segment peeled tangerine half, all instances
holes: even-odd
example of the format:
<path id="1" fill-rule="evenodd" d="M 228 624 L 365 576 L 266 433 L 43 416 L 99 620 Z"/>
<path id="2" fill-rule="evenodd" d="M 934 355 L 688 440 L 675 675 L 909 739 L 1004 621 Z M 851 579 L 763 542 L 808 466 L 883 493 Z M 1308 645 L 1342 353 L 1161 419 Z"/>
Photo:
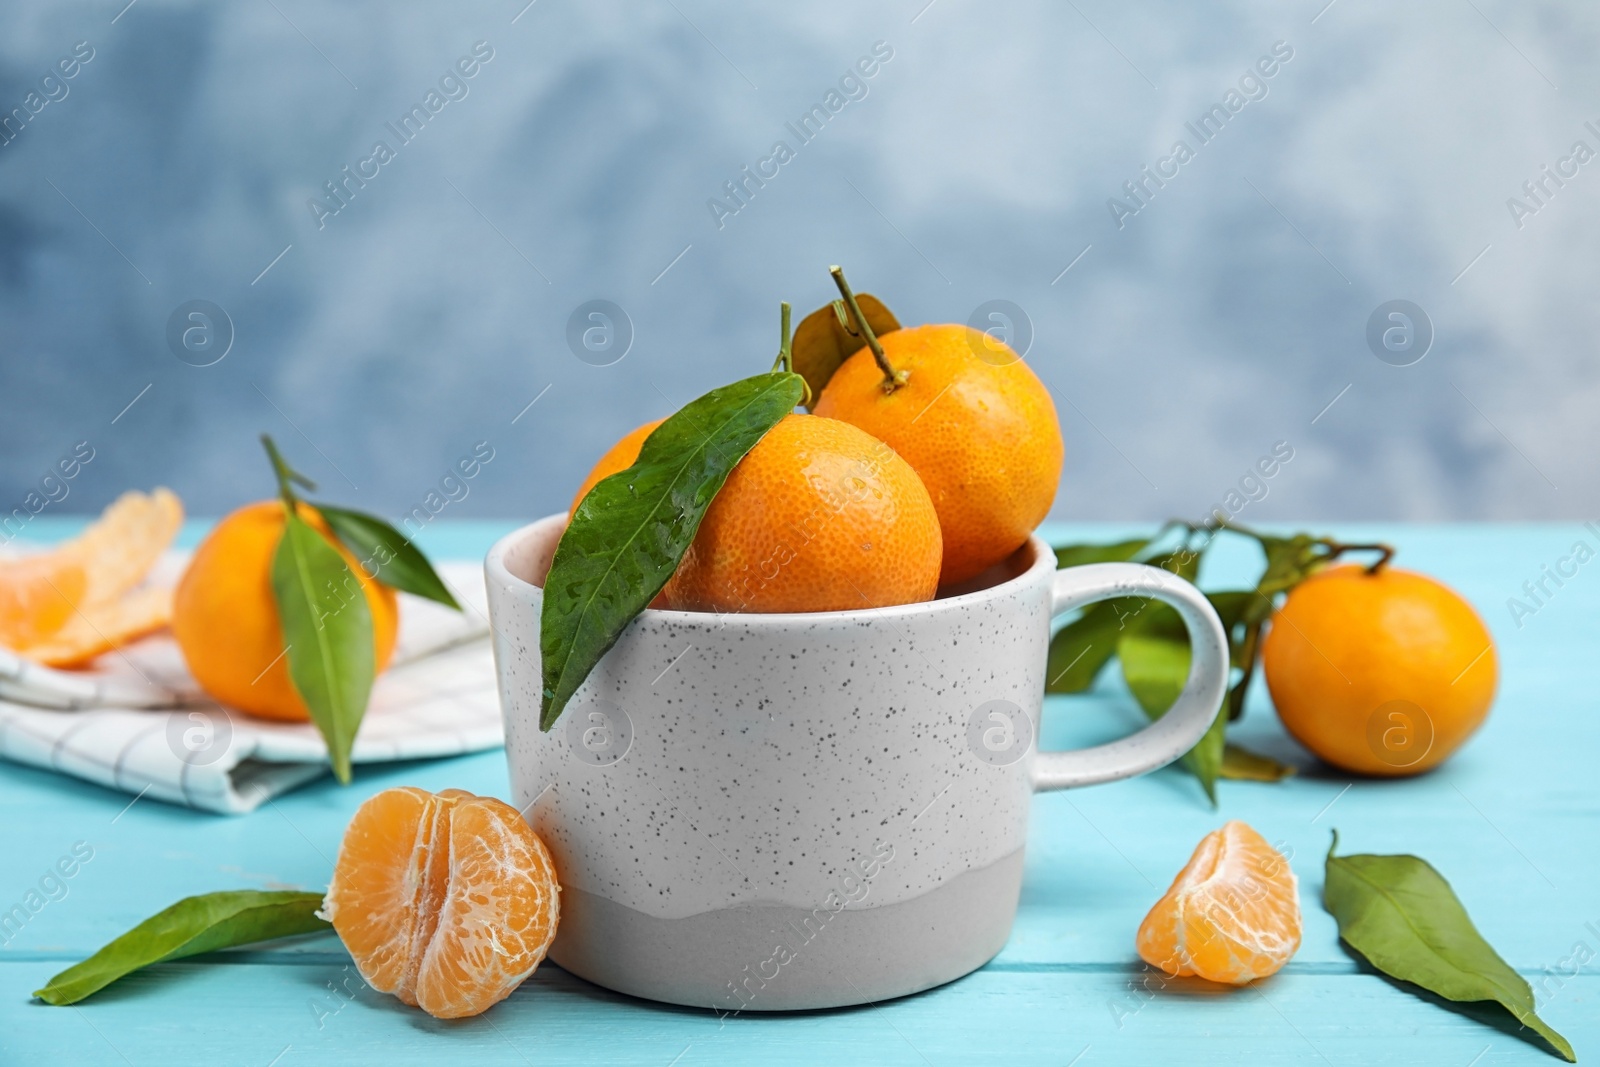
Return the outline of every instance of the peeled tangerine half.
<path id="1" fill-rule="evenodd" d="M 1301 943 L 1302 925 L 1296 878 L 1286 858 L 1248 825 L 1235 819 L 1203 838 L 1183 870 L 1141 923 L 1137 936 L 1137 952 L 1144 961 L 1173 976 L 1197 976 L 1217 982 L 1240 985 L 1278 972 L 1293 955 Z"/>
<path id="2" fill-rule="evenodd" d="M 321 915 L 332 923 L 367 984 L 441 1019 L 479 1014 L 507 996 L 539 966 L 555 936 L 559 914 L 559 887 L 549 852 L 516 810 L 503 802 L 451 788 L 437 795 L 412 786 L 385 790 L 361 804 L 346 831 Z"/>

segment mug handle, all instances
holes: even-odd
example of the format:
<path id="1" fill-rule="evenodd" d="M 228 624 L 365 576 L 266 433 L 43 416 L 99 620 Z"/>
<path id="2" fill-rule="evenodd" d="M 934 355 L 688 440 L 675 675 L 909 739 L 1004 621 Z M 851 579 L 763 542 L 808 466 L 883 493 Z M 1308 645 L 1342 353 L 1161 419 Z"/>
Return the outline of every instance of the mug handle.
<path id="1" fill-rule="evenodd" d="M 1163 767 L 1186 753 L 1206 732 L 1221 709 L 1230 670 L 1227 640 L 1219 616 L 1196 586 L 1166 570 L 1142 564 L 1124 563 L 1083 564 L 1054 572 L 1051 617 L 1095 602 L 1122 596 L 1151 597 L 1173 607 L 1183 620 L 1191 642 L 1191 666 L 1183 688 L 1173 706 L 1161 717 L 1127 738 L 1087 749 L 1036 753 L 1032 781 L 1035 792 L 1064 789 L 1133 777 Z"/>

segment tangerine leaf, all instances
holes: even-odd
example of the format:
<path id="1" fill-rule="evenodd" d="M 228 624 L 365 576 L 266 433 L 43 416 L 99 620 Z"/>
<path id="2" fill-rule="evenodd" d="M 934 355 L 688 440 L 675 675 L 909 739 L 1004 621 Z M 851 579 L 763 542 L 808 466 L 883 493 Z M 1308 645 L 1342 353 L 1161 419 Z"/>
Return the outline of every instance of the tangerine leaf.
<path id="1" fill-rule="evenodd" d="M 1279 593 L 1287 592 L 1317 570 L 1326 562 L 1324 553 L 1316 540 L 1309 534 L 1301 532 L 1287 538 L 1265 535 L 1255 535 L 1261 545 L 1265 558 L 1265 566 L 1257 590 L 1270 600 Z"/>
<path id="2" fill-rule="evenodd" d="M 1146 598 L 1147 607 L 1137 615 L 1136 625 L 1144 634 L 1187 643 L 1187 630 L 1177 612 L 1170 607 L 1152 598 Z M 1217 613 L 1225 632 L 1233 643 L 1234 633 L 1249 603 L 1255 596 L 1253 592 L 1228 590 L 1206 593 L 1206 597 Z M 1241 665 L 1235 660 L 1233 667 Z M 1131 626 L 1136 620 L 1130 619 Z"/>
<path id="3" fill-rule="evenodd" d="M 1051 639 L 1048 658 L 1046 692 L 1057 694 L 1079 693 L 1088 689 L 1105 665 L 1116 653 L 1118 637 L 1122 629 L 1122 616 L 1137 607 L 1135 598 L 1117 598 L 1094 604 L 1086 609 L 1080 617 L 1062 627 Z"/>
<path id="4" fill-rule="evenodd" d="M 1157 621 L 1127 630 L 1118 641 L 1117 650 L 1125 681 L 1141 708 L 1151 720 L 1159 719 L 1167 712 L 1183 690 L 1190 666 L 1191 651 L 1186 637 L 1177 638 L 1160 633 L 1165 624 Z M 1218 714 L 1202 738 L 1182 757 L 1181 764 L 1197 778 L 1214 806 L 1216 802 L 1215 783 L 1220 773 L 1223 757 L 1226 716 Z M 1158 608 L 1176 617 L 1176 612 L 1162 603 Z"/>
<path id="5" fill-rule="evenodd" d="M 1218 777 L 1225 779 L 1270 782 L 1278 782 L 1297 773 L 1297 768 L 1254 752 L 1236 744 L 1230 742 L 1225 744 Z"/>
<path id="6" fill-rule="evenodd" d="M 1052 637 L 1047 668 L 1046 693 L 1070 694 L 1086 691 L 1115 652 L 1123 617 L 1135 608 L 1133 598 L 1119 598 L 1091 605 L 1077 618 L 1063 627 Z M 1054 546 L 1058 569 L 1099 562 L 1123 562 L 1133 559 L 1152 542 L 1148 537 L 1108 544 L 1073 544 Z"/>
<path id="7" fill-rule="evenodd" d="M 670 579 L 693 540 L 705 512 L 735 466 L 801 399 L 806 382 L 799 374 L 773 371 L 715 389 L 683 407 L 648 436 L 634 465 L 598 482 L 580 502 L 560 540 L 544 586 L 540 631 L 543 684 L 540 725 L 547 732 L 600 659 Z"/>
<path id="8" fill-rule="evenodd" d="M 1145 560 L 1148 565 L 1164 569 L 1192 583 L 1197 580 L 1200 562 L 1209 545 L 1193 549 L 1180 547 L 1172 551 L 1163 553 Z M 1152 599 L 1150 603 L 1160 603 Z"/>
<path id="9" fill-rule="evenodd" d="M 1337 921 L 1340 939 L 1381 972 L 1455 1002 L 1497 1002 L 1569 1062 L 1577 1062 L 1571 1044 L 1538 1016 L 1531 986 L 1481 936 L 1447 881 L 1427 862 L 1411 854 L 1334 856 L 1339 837 L 1335 831 L 1325 865 L 1324 905 Z"/>
<path id="10" fill-rule="evenodd" d="M 271 565 L 271 583 L 276 601 L 290 677 L 327 746 L 336 778 L 343 783 L 351 781 L 350 752 L 366 708 L 375 675 L 374 626 L 364 590 L 340 553 L 323 535 L 295 514 L 289 514 Z"/>
<path id="11" fill-rule="evenodd" d="M 56 1006 L 75 1004 L 127 974 L 149 965 L 250 943 L 331 929 L 330 924 L 316 914 L 322 903 L 322 893 L 242 890 L 217 892 L 185 898 L 144 921 L 99 949 L 93 955 L 52 977 L 43 988 L 34 991 L 33 996 Z"/>
<path id="12" fill-rule="evenodd" d="M 463 609 L 423 553 L 395 527 L 379 517 L 353 510 L 318 504 L 316 508 L 342 543 L 357 558 L 370 576 L 395 589 L 433 600 L 458 611 Z"/>
<path id="13" fill-rule="evenodd" d="M 1047 669 L 1046 693 L 1069 694 L 1087 690 L 1108 661 L 1115 655 L 1123 631 L 1152 626 L 1160 627 L 1160 635 L 1187 642 L 1186 630 L 1175 612 L 1149 597 L 1118 597 L 1091 605 L 1076 619 L 1061 628 L 1051 639 Z M 1149 539 L 1136 539 L 1108 545 L 1068 545 L 1055 548 L 1059 568 L 1089 563 L 1130 560 L 1138 556 L 1151 543 Z M 1151 558 L 1148 563 L 1192 581 L 1198 569 L 1199 553 L 1174 551 Z"/>
<path id="14" fill-rule="evenodd" d="M 834 301 L 811 313 L 802 320 L 794 334 L 792 348 L 792 367 L 805 379 L 811 390 L 808 410 L 812 410 L 823 389 L 841 364 L 866 346 L 866 341 L 846 325 L 850 317 L 835 310 L 843 301 Z M 871 330 L 879 338 L 902 327 L 896 317 L 878 298 L 867 293 L 858 293 L 856 301 Z"/>
<path id="15" fill-rule="evenodd" d="M 1122 562 L 1132 560 L 1149 546 L 1151 538 L 1139 538 L 1104 545 L 1084 544 L 1059 545 L 1054 547 L 1058 569 L 1085 564 L 1104 562 Z"/>

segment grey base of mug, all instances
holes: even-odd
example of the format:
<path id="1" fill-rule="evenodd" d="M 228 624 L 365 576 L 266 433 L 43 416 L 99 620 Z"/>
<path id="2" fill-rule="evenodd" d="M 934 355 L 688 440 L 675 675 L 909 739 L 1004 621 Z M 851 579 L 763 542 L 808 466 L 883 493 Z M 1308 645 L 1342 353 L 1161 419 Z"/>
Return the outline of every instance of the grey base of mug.
<path id="1" fill-rule="evenodd" d="M 563 969 L 614 991 L 661 1002 L 728 1012 L 795 1011 L 875 1003 L 942 985 L 982 967 L 1003 948 L 1015 916 L 1023 871 L 1023 851 L 1019 849 L 986 867 L 969 870 L 916 897 L 894 904 L 832 912 L 758 903 L 710 911 L 679 919 L 660 919 L 572 887 L 562 891 L 560 926 L 549 956 Z"/>

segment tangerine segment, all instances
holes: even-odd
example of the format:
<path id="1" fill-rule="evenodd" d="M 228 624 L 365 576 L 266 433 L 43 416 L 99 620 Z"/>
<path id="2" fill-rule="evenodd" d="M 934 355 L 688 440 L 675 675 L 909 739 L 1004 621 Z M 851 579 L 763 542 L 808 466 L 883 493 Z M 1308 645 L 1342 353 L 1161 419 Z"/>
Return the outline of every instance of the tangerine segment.
<path id="1" fill-rule="evenodd" d="M 435 850 L 444 810 L 455 802 L 412 786 L 387 789 L 363 803 L 347 826 L 322 914 L 332 922 L 369 985 L 407 1001 L 415 978 L 414 956 L 431 935 L 430 919 L 448 876 L 448 850 Z"/>
<path id="2" fill-rule="evenodd" d="M 1188 863 L 1141 923 L 1135 943 L 1141 959 L 1173 976 L 1197 976 L 1217 982 L 1240 985 L 1278 972 L 1300 946 L 1302 926 L 1296 879 L 1285 857 L 1243 821 L 1233 820 L 1203 838 Z"/>
<path id="3" fill-rule="evenodd" d="M 576 512 L 583 499 L 598 482 L 633 465 L 637 460 L 645 439 L 666 420 L 659 419 L 644 424 L 629 432 L 607 451 L 588 474 L 573 499 L 569 511 L 569 516 Z"/>
<path id="4" fill-rule="evenodd" d="M 693 611 L 806 612 L 860 609 L 927 601 L 936 593 L 942 556 L 942 542 L 937 513 L 917 473 L 887 445 L 848 423 L 813 415 L 787 415 L 736 465 L 707 510 L 692 544 L 661 594 L 671 609 Z"/>
<path id="5" fill-rule="evenodd" d="M 52 553 L 0 562 L 0 646 L 18 649 L 34 644 L 54 634 L 67 624 L 83 599 L 87 585 L 86 573 L 80 563 Z"/>
<path id="6" fill-rule="evenodd" d="M 86 603 L 114 600 L 140 583 L 176 537 L 183 520 L 183 507 L 177 496 L 168 489 L 158 487 L 149 494 L 136 491 L 126 492 L 104 510 L 100 517 L 78 537 L 61 546 L 56 552 L 81 564 L 87 575 Z"/>
<path id="7" fill-rule="evenodd" d="M 454 810 L 449 826 L 450 879 L 433 937 L 426 947 L 418 971 L 416 988 L 417 1004 L 434 1017 L 455 1018 L 477 1014 L 506 997 L 539 966 L 555 936 L 559 907 L 559 887 L 551 857 L 542 842 L 514 808 L 494 798 L 467 797 Z"/>
<path id="8" fill-rule="evenodd" d="M 383 790 L 360 806 L 346 832 L 321 914 L 332 923 L 367 984 L 442 1019 L 479 1014 L 508 995 L 541 963 L 555 934 L 559 916 L 559 884 L 547 849 L 514 809 L 500 801 L 453 789 L 436 795 L 412 786 Z"/>
<path id="9" fill-rule="evenodd" d="M 36 663 L 58 668 L 78 668 L 87 666 L 100 655 L 126 646 L 167 626 L 172 618 L 173 592 L 172 587 L 145 587 L 112 600 L 90 603 L 77 610 L 64 626 L 43 640 L 22 648 L 19 653 Z"/>

